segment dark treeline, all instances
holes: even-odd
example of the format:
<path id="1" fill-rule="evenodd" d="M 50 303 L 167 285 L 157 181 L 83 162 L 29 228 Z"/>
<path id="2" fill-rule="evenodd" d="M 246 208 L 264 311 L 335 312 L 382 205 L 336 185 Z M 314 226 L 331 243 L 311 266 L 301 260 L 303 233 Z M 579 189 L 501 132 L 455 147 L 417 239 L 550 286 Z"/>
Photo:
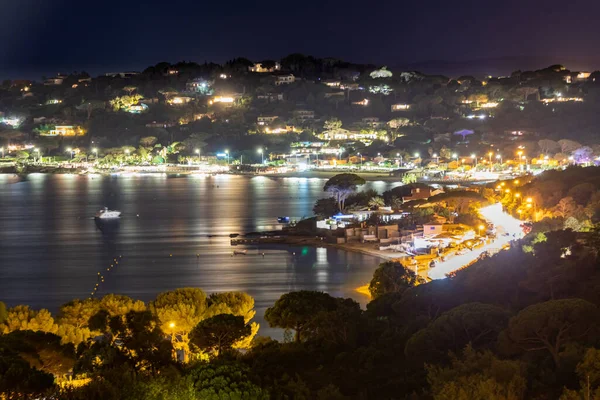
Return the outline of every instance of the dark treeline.
<path id="1" fill-rule="evenodd" d="M 0 313 L 5 334 L 0 337 L 0 389 L 9 399 L 55 392 L 63 399 L 227 399 L 231 398 L 314 399 L 393 399 L 410 398 L 465 399 L 583 399 L 587 390 L 600 395 L 600 313 L 599 230 L 581 233 L 568 230 L 532 234 L 510 248 L 456 273 L 450 279 L 424 283 L 397 263 L 383 263 L 376 272 L 370 286 L 374 298 L 363 312 L 354 300 L 334 298 L 324 293 L 303 291 L 285 294 L 264 315 L 269 324 L 287 330 L 284 342 L 254 336 L 251 343 L 235 345 L 253 335 L 249 323 L 254 302 L 242 294 L 204 296 L 198 289 L 183 289 L 161 295 L 148 305 L 122 297 L 73 303 L 63 306 L 55 324 L 91 329 L 92 334 L 75 347 L 76 339 L 62 340 L 66 333 L 54 329 L 48 318 L 29 310 L 14 308 Z M 72 369 L 75 379 L 69 386 L 60 378 Z"/>

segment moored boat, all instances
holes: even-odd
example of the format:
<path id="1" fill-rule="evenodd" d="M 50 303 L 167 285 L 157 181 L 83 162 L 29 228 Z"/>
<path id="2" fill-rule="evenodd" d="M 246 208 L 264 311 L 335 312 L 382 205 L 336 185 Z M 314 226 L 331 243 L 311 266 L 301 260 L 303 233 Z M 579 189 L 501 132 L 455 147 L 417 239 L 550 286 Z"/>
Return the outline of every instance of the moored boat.
<path id="1" fill-rule="evenodd" d="M 105 208 L 101 210 L 96 213 L 95 217 L 99 219 L 116 219 L 120 218 L 121 212 L 116 210 L 109 210 L 106 206 Z"/>

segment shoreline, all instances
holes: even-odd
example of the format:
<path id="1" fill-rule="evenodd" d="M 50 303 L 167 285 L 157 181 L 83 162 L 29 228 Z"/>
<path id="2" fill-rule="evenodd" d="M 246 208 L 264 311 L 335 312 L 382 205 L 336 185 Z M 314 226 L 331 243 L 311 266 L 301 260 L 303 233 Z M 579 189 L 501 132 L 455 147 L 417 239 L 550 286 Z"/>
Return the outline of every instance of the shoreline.
<path id="1" fill-rule="evenodd" d="M 0 174 L 7 174 L 26 175 L 35 173 L 54 174 L 58 175 L 62 174 L 77 175 L 100 175 L 104 176 L 113 175 L 128 174 L 144 175 L 163 174 L 176 176 L 195 175 L 227 175 L 257 177 L 280 178 L 321 179 L 328 179 L 338 174 L 345 173 L 354 173 L 360 176 L 367 181 L 378 181 L 401 182 L 401 176 L 394 176 L 382 171 L 361 171 L 341 169 L 342 170 L 316 170 L 280 173 L 250 173 L 238 172 L 234 170 L 227 172 L 213 172 L 209 171 L 205 172 L 187 168 L 187 166 L 166 166 L 162 169 L 158 169 L 154 171 L 144 170 L 139 170 L 135 168 L 99 169 L 90 171 L 82 167 L 75 167 L 71 168 L 51 166 L 29 165 L 24 167 L 24 171 L 20 171 L 16 165 L 0 166 Z"/>
<path id="2" fill-rule="evenodd" d="M 256 239 L 260 244 L 280 244 L 294 246 L 299 246 L 306 245 L 314 247 L 326 247 L 363 254 L 379 258 L 385 261 L 395 260 L 400 258 L 403 253 L 393 253 L 376 249 L 368 248 L 373 244 L 365 244 L 358 242 L 349 244 L 347 243 L 339 244 L 326 242 L 311 236 L 283 235 L 275 240 L 269 237 Z M 242 237 L 245 235 L 239 235 Z"/>

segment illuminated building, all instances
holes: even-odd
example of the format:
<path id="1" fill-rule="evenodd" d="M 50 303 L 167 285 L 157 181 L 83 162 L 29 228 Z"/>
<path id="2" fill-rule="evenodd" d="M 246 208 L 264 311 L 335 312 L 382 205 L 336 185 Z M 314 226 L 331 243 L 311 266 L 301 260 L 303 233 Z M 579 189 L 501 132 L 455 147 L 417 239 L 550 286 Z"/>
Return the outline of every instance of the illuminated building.
<path id="1" fill-rule="evenodd" d="M 391 110 L 392 112 L 399 111 L 405 111 L 410 109 L 410 105 L 408 104 L 404 104 L 400 103 L 398 104 L 394 104 L 391 106 Z"/>
<path id="2" fill-rule="evenodd" d="M 281 65 L 277 62 L 275 62 L 274 66 L 267 68 L 263 67 L 262 63 L 256 63 L 252 66 L 248 67 L 248 68 L 250 72 L 263 73 L 267 73 L 271 72 L 278 71 L 281 69 Z"/>
<path id="3" fill-rule="evenodd" d="M 66 137 L 75 136 L 81 136 L 85 135 L 85 130 L 81 126 L 73 125 L 57 125 L 46 133 L 40 133 L 40 136 L 68 136 Z"/>
<path id="4" fill-rule="evenodd" d="M 364 99 L 360 101 L 352 102 L 352 105 L 367 106 L 368 106 L 369 102 L 369 100 L 365 98 L 366 99 Z"/>
<path id="5" fill-rule="evenodd" d="M 185 96 L 176 96 L 167 101 L 169 102 L 168 103 L 172 105 L 182 105 L 187 104 L 193 100 L 193 98 Z"/>
<path id="6" fill-rule="evenodd" d="M 278 85 L 290 84 L 295 82 L 295 76 L 292 74 L 289 74 L 285 75 L 279 75 L 275 76 L 275 85 L 280 86 Z"/>
<path id="7" fill-rule="evenodd" d="M 284 97 L 282 93 L 274 93 L 270 92 L 270 93 L 257 94 L 257 99 L 272 101 L 283 101 Z"/>
<path id="8" fill-rule="evenodd" d="M 209 104 L 213 104 L 220 103 L 230 104 L 234 103 L 235 99 L 234 96 L 214 96 L 209 102 Z"/>
<path id="9" fill-rule="evenodd" d="M 55 77 L 46 79 L 43 84 L 47 86 L 55 86 L 62 85 L 66 77 L 67 76 L 59 74 Z"/>
<path id="10" fill-rule="evenodd" d="M 341 85 L 341 81 L 339 80 L 326 80 L 322 82 L 327 86 L 334 88 L 339 88 Z"/>
<path id="11" fill-rule="evenodd" d="M 257 117 L 257 124 L 262 126 L 265 125 L 269 124 L 276 120 L 276 119 L 280 117 L 277 116 L 261 116 Z"/>

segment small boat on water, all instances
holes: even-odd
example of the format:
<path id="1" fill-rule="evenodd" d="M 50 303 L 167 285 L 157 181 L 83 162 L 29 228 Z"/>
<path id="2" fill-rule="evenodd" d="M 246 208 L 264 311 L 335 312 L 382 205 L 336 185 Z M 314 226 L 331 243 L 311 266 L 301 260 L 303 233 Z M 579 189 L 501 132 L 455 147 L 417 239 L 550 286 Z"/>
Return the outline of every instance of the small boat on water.
<path id="1" fill-rule="evenodd" d="M 105 208 L 101 210 L 96 213 L 95 218 L 100 219 L 116 219 L 120 218 L 121 212 L 116 210 L 109 210 L 106 206 Z"/>
<path id="2" fill-rule="evenodd" d="M 235 255 L 247 255 L 247 250 L 234 250 L 233 253 Z"/>

